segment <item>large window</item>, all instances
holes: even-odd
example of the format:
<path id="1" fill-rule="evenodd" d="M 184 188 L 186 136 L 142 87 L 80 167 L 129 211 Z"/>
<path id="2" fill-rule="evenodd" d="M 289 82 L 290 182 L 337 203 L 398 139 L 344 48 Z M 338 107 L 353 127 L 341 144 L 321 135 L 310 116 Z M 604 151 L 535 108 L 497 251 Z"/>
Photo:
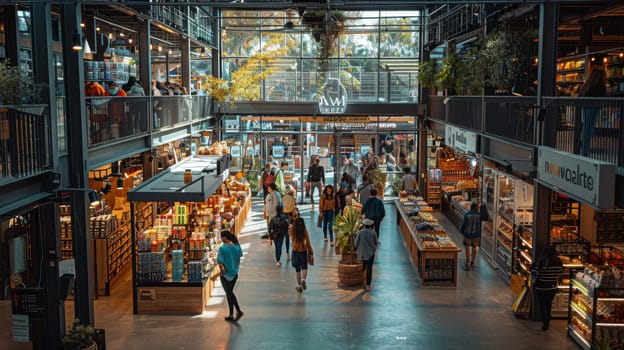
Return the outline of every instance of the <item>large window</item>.
<path id="1" fill-rule="evenodd" d="M 224 11 L 222 17 L 222 70 L 224 79 L 229 80 L 232 73 L 248 60 L 277 42 L 287 48 L 287 53 L 259 68 L 264 70 L 270 67 L 276 70 L 262 83 L 260 98 L 264 100 L 285 101 L 316 101 L 317 88 L 323 85 L 323 79 L 338 78 L 347 91 L 351 101 L 367 101 L 414 102 L 417 89 L 416 71 L 419 53 L 420 12 L 383 12 L 377 11 L 355 12 L 351 11 L 326 13 L 322 12 L 305 13 L 303 17 L 291 10 L 281 11 Z M 319 23 L 314 23 L 308 18 L 317 15 L 324 19 Z M 331 49 L 324 49 L 328 44 Z"/>

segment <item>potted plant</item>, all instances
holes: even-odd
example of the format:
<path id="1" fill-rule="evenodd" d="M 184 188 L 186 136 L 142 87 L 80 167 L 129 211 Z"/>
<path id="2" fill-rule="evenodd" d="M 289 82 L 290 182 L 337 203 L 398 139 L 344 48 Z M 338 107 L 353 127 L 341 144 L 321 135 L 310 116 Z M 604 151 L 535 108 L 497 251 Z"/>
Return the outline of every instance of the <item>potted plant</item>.
<path id="1" fill-rule="evenodd" d="M 356 259 L 355 252 L 354 241 L 357 233 L 361 226 L 361 213 L 356 207 L 346 207 L 342 213 L 336 217 L 334 224 L 334 229 L 337 234 L 336 241 L 336 245 L 343 254 L 343 258 L 339 261 L 338 266 L 339 286 L 354 286 L 362 284 L 362 267 L 361 262 Z"/>
<path id="2" fill-rule="evenodd" d="M 78 319 L 76 319 L 66 333 L 62 340 L 62 345 L 64 350 L 93 350 L 97 349 L 97 345 L 94 340 L 95 330 L 92 326 L 88 325 L 82 325 Z"/>

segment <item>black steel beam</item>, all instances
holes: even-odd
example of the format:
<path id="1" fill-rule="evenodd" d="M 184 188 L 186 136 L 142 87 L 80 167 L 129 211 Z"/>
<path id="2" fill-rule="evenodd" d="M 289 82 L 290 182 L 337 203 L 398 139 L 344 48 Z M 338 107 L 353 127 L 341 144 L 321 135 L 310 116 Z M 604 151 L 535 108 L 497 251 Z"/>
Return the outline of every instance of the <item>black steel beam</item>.
<path id="1" fill-rule="evenodd" d="M 92 247 L 89 229 L 89 203 L 87 195 L 88 183 L 86 166 L 87 162 L 87 134 L 86 113 L 84 93 L 84 72 L 82 51 L 73 51 L 72 46 L 72 36 L 80 31 L 81 12 L 78 3 L 64 3 L 61 8 L 62 22 L 63 67 L 65 74 L 64 78 L 67 101 L 66 113 L 69 157 L 69 167 L 71 195 L 71 217 L 73 246 L 76 274 L 75 297 L 75 315 L 81 323 L 94 325 L 93 301 L 94 297 Z"/>

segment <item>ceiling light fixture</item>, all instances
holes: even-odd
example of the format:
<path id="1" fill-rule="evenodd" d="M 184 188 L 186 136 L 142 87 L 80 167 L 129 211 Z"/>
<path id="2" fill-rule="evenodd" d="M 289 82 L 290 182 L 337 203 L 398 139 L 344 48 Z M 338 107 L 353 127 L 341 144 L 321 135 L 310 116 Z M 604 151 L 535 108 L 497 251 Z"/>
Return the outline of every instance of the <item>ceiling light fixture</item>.
<path id="1" fill-rule="evenodd" d="M 77 51 L 83 50 L 82 49 L 82 38 L 80 34 L 81 33 L 75 32 L 72 35 L 72 50 Z"/>

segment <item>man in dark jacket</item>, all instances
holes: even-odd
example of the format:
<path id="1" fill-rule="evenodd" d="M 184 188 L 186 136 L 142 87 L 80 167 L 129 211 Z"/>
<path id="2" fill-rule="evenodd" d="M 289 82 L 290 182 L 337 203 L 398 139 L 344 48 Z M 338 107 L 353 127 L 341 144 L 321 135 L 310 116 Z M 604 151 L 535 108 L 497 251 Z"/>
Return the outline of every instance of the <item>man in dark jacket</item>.
<path id="1" fill-rule="evenodd" d="M 481 230 L 481 221 L 487 221 L 487 214 L 478 212 L 478 204 L 473 202 L 469 211 L 464 214 L 463 221 L 460 228 L 460 231 L 464 237 L 463 243 L 466 250 L 466 262 L 464 268 L 467 272 L 472 267 L 474 267 L 474 263 L 478 247 L 480 246 Z"/>
<path id="2" fill-rule="evenodd" d="M 374 188 L 370 188 L 370 198 L 363 204 L 362 213 L 365 217 L 374 221 L 374 229 L 378 238 L 379 236 L 380 224 L 386 215 L 384 206 L 382 200 L 376 197 L 378 191 Z"/>

